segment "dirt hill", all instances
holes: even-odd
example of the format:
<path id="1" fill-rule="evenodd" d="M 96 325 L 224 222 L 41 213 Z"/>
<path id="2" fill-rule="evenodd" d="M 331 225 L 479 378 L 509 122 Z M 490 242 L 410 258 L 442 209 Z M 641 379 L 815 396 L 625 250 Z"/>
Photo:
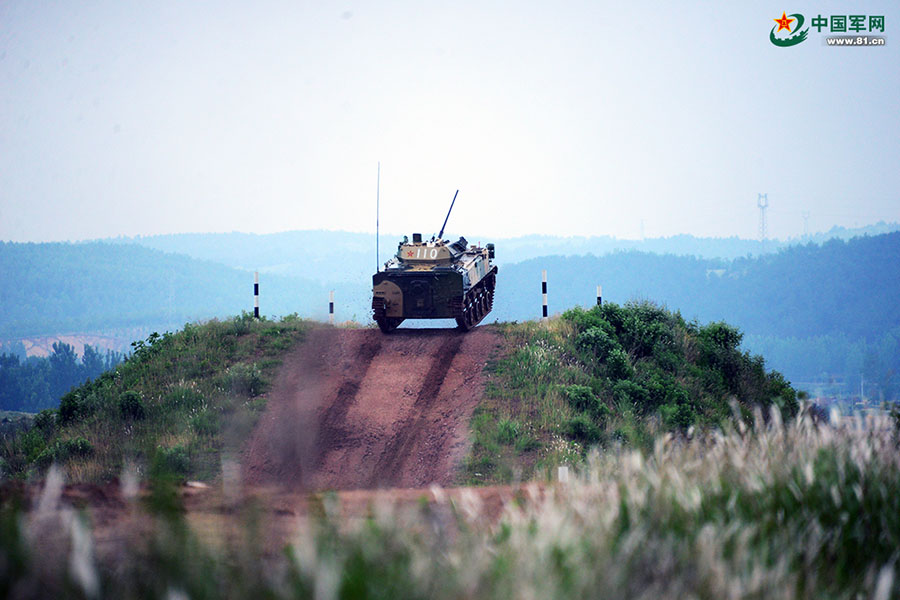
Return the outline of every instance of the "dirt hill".
<path id="1" fill-rule="evenodd" d="M 466 452 L 468 421 L 483 392 L 483 367 L 500 345 L 500 336 L 486 326 L 464 334 L 454 330 L 399 330 L 388 336 L 371 329 L 315 329 L 301 346 L 286 357 L 269 396 L 267 408 L 245 448 L 242 467 L 245 484 L 279 484 L 298 490 L 422 487 L 435 482 L 446 487 L 454 482 L 454 469 Z"/>

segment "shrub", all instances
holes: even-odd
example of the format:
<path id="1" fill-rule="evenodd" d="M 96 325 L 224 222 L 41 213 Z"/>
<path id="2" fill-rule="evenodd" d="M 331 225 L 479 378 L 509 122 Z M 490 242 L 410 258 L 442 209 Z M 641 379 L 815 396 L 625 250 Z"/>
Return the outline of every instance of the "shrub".
<path id="1" fill-rule="evenodd" d="M 570 406 L 578 411 L 595 413 L 599 402 L 590 387 L 579 385 L 571 385 L 566 387 L 564 393 Z"/>
<path id="2" fill-rule="evenodd" d="M 47 469 L 55 460 L 55 445 L 50 447 L 45 447 L 32 461 L 39 469 Z"/>
<path id="3" fill-rule="evenodd" d="M 45 438 L 49 438 L 54 432 L 56 428 L 57 414 L 55 410 L 51 409 L 46 409 L 39 412 L 34 419 L 34 426 Z"/>
<path id="4" fill-rule="evenodd" d="M 61 398 L 58 413 L 58 417 L 59 423 L 63 425 L 83 420 L 92 412 L 92 404 L 86 396 L 87 390 L 84 388 L 72 391 L 66 394 Z"/>
<path id="5" fill-rule="evenodd" d="M 232 393 L 252 397 L 258 396 L 263 391 L 264 385 L 261 371 L 255 363 L 251 365 L 240 363 L 231 367 L 226 374 L 226 382 Z"/>
<path id="6" fill-rule="evenodd" d="M 132 349 L 132 354 L 127 360 L 127 362 L 138 364 L 148 361 L 152 357 L 160 353 L 163 349 L 171 344 L 174 338 L 173 333 L 167 332 L 161 335 L 155 331 L 148 336 L 147 341 L 137 340 L 131 343 Z"/>
<path id="7" fill-rule="evenodd" d="M 618 405 L 624 403 L 633 407 L 639 414 L 646 414 L 652 411 L 655 407 L 648 390 L 640 384 L 629 380 L 622 380 L 615 383 L 613 387 L 613 397 Z"/>
<path id="8" fill-rule="evenodd" d="M 565 311 L 562 318 L 574 325 L 576 331 L 582 332 L 595 327 L 607 331 L 610 335 L 614 334 L 614 329 L 611 325 L 604 317 L 600 307 L 595 306 L 588 310 L 578 307 Z"/>
<path id="9" fill-rule="evenodd" d="M 742 340 L 743 335 L 738 329 L 723 322 L 713 322 L 701 328 L 699 332 L 700 341 L 706 346 L 706 350 L 715 349 L 728 351 L 737 349 Z"/>
<path id="10" fill-rule="evenodd" d="M 566 435 L 575 440 L 579 441 L 588 445 L 595 444 L 601 440 L 602 436 L 600 428 L 585 414 L 579 414 L 566 421 L 563 428 Z"/>
<path id="11" fill-rule="evenodd" d="M 688 404 L 665 404 L 659 408 L 659 412 L 664 424 L 671 429 L 675 429 L 686 430 L 695 423 L 697 416 L 696 412 L 693 407 Z"/>
<path id="12" fill-rule="evenodd" d="M 137 392 L 129 390 L 120 395 L 118 406 L 123 420 L 142 420 L 145 416 L 145 409 L 140 396 Z"/>
<path id="13" fill-rule="evenodd" d="M 674 345 L 674 338 L 669 325 L 665 322 L 653 321 L 649 322 L 641 319 L 641 312 L 627 315 L 623 324 L 624 329 L 623 336 L 626 348 L 638 358 L 649 356 L 658 347 L 662 350 L 670 348 Z"/>
<path id="14" fill-rule="evenodd" d="M 88 440 L 83 437 L 76 437 L 58 443 L 57 458 L 60 460 L 65 460 L 72 457 L 83 457 L 90 456 L 94 450 L 92 445 Z"/>
<path id="15" fill-rule="evenodd" d="M 621 349 L 614 349 L 608 355 L 606 363 L 608 377 L 613 380 L 617 380 L 628 379 L 633 376 L 634 371 L 631 365 L 627 354 Z"/>
<path id="16" fill-rule="evenodd" d="M 576 339 L 576 345 L 580 348 L 591 353 L 601 360 L 605 360 L 613 349 L 621 349 L 620 343 L 609 334 L 601 328 L 596 326 L 592 326 L 578 335 Z"/>
<path id="17" fill-rule="evenodd" d="M 793 389 L 780 372 L 772 371 L 766 375 L 766 392 L 769 400 L 774 404 L 779 407 L 784 417 L 792 417 L 796 415 L 799 409 L 799 403 L 797 397 L 797 392 Z"/>
<path id="18" fill-rule="evenodd" d="M 40 468 L 45 468 L 54 462 L 64 462 L 72 458 L 84 458 L 90 456 L 95 452 L 93 446 L 85 437 L 77 437 L 65 440 L 59 440 L 43 449 L 34 459 L 34 463 Z"/>
<path id="19" fill-rule="evenodd" d="M 34 460 L 46 447 L 45 435 L 36 427 L 19 436 L 19 447 L 22 453 L 28 461 Z"/>

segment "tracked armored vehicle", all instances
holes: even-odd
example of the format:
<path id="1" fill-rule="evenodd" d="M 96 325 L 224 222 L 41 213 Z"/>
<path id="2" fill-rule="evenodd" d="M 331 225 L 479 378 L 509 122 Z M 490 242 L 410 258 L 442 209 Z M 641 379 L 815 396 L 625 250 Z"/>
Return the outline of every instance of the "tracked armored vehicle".
<path id="1" fill-rule="evenodd" d="M 449 211 L 439 234 L 424 242 L 420 233 L 414 233 L 411 242 L 405 237 L 399 245 L 396 255 L 386 263 L 384 269 L 373 275 L 373 317 L 383 333 L 391 332 L 406 319 L 429 319 L 454 318 L 460 330 L 466 331 L 476 326 L 492 309 L 497 269 L 489 263 L 494 257 L 494 244 L 488 244 L 484 247 L 469 244 L 463 236 L 453 243 L 442 239 L 446 224 L 456 198 L 455 194 Z"/>

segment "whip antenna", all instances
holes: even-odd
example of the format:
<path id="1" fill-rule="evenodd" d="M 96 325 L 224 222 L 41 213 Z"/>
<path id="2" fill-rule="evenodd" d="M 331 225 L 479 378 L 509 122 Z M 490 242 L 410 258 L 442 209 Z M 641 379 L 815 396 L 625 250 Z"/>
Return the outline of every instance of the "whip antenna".
<path id="1" fill-rule="evenodd" d="M 380 202 L 380 161 L 378 162 L 376 196 L 376 273 L 380 271 L 379 236 L 379 224 Z"/>
<path id="2" fill-rule="evenodd" d="M 456 198 L 458 194 L 459 190 L 456 190 L 456 192 L 451 203 L 451 206 L 446 217 L 439 234 L 438 235 L 438 240 L 442 240 L 444 231 L 451 212 L 455 203 Z"/>

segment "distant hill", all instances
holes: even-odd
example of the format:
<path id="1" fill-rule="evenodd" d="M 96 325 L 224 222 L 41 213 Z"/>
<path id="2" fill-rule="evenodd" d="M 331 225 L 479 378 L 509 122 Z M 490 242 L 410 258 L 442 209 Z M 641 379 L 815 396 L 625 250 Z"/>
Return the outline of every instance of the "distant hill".
<path id="1" fill-rule="evenodd" d="M 867 389 L 891 390 L 900 359 L 900 232 L 879 235 L 789 246 L 776 253 L 730 259 L 621 250 L 600 255 L 544 256 L 511 264 L 509 257 L 537 251 L 543 241 L 550 247 L 563 243 L 558 239 L 530 238 L 498 245 L 499 274 L 496 302 L 488 321 L 527 320 L 540 316 L 540 270 L 548 270 L 551 312 L 594 304 L 596 284 L 603 285 L 605 299 L 621 303 L 634 299 L 648 299 L 703 322 L 725 320 L 743 330 L 745 347 L 768 357 L 770 364 L 796 381 L 841 375 L 846 390 L 866 381 L 876 382 Z M 110 242 L 31 244 L 0 243 L 0 266 L 5 278 L 0 292 L 0 340 L 77 333 L 174 329 L 191 320 L 228 317 L 252 308 L 252 268 L 261 271 L 261 310 L 267 316 L 297 313 L 307 318 L 326 319 L 328 290 L 336 290 L 336 320 L 370 322 L 370 283 L 375 261 L 366 248 L 373 240 L 370 235 L 327 232 L 293 232 L 268 236 L 232 233 L 148 238 Z M 146 247 L 144 243 L 179 249 L 193 257 Z M 384 241 L 382 259 L 394 250 Z"/>
<path id="2" fill-rule="evenodd" d="M 196 259 L 212 261 L 239 269 L 304 278 L 328 285 L 348 283 L 368 282 L 377 265 L 375 257 L 375 236 L 371 234 L 334 231 L 292 231 L 261 235 L 235 232 L 214 234 L 180 234 L 109 239 L 104 242 L 123 244 L 135 244 L 162 251 L 183 254 Z M 462 233 L 472 242 L 494 242 L 498 250 L 497 263 L 502 266 L 544 256 L 604 255 L 627 250 L 683 256 L 730 259 L 762 254 L 763 247 L 759 241 L 736 238 L 702 238 L 686 235 L 640 240 L 619 239 L 607 236 L 583 237 L 568 237 L 535 235 L 506 239 L 501 239 L 464 231 L 457 232 L 452 226 L 447 237 L 455 237 Z M 764 246 L 767 254 L 798 244 L 823 243 L 831 239 L 849 239 L 856 236 L 881 234 L 900 230 L 900 224 L 879 224 L 857 229 L 832 228 L 829 232 L 787 241 L 771 240 Z M 382 263 L 390 258 L 403 234 L 381 234 L 380 239 L 380 258 Z M 430 236 L 433 232 L 422 232 Z"/>
<path id="3" fill-rule="evenodd" d="M 596 285 L 603 284 L 604 296 L 619 303 L 635 298 L 651 299 L 701 321 L 728 320 L 750 334 L 801 337 L 840 333 L 874 340 L 887 329 L 900 325 L 900 242 L 900 232 L 848 241 L 832 240 L 822 245 L 793 246 L 772 255 L 727 261 L 629 251 L 600 256 L 567 257 L 547 256 L 504 267 L 498 276 L 497 319 L 535 318 L 541 314 L 540 271 L 548 270 L 551 312 L 594 302 Z"/>
<path id="4" fill-rule="evenodd" d="M 0 289 L 0 303 L 4 308 L 0 321 L 0 339 L 80 332 L 97 332 L 146 326 L 160 328 L 177 327 L 189 321 L 240 314 L 242 310 L 253 311 L 253 274 L 216 263 L 146 248 L 132 244 L 123 245 L 95 242 L 30 244 L 0 243 L 0 269 L 4 274 L 4 283 Z M 315 299 L 322 308 L 318 312 L 326 313 L 327 292 L 324 286 L 305 279 L 267 275 L 261 281 L 261 302 L 266 313 L 286 314 L 298 311 L 315 314 L 310 308 Z"/>

